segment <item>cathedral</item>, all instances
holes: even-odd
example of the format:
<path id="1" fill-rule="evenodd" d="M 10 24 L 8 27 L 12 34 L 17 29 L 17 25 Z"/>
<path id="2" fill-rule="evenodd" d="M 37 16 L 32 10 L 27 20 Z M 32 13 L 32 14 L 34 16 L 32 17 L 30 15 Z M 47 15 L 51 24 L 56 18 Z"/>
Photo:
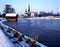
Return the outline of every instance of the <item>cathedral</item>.
<path id="1" fill-rule="evenodd" d="M 36 13 L 32 12 L 31 13 L 30 6 L 31 5 L 28 5 L 28 9 L 25 10 L 24 18 L 25 17 L 34 17 L 34 14 Z"/>

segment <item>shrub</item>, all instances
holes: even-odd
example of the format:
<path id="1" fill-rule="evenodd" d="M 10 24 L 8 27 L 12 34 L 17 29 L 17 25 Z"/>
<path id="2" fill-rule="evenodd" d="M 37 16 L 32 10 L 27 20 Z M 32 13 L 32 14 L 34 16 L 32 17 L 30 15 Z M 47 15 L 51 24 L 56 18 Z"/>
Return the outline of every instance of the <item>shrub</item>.
<path id="1" fill-rule="evenodd" d="M 10 28 L 8 28 L 7 31 L 9 33 L 11 33 L 12 29 Z"/>
<path id="2" fill-rule="evenodd" d="M 19 35 L 19 33 L 15 31 L 14 33 L 14 37 L 17 38 Z"/>
<path id="3" fill-rule="evenodd" d="M 24 35 L 21 35 L 22 38 L 24 38 Z"/>
<path id="4" fill-rule="evenodd" d="M 18 37 L 18 42 L 21 42 L 23 40 L 21 36 Z"/>
<path id="5" fill-rule="evenodd" d="M 30 47 L 36 47 L 36 43 L 35 45 L 36 42 L 34 41 L 32 41 L 30 45 Z"/>
<path id="6" fill-rule="evenodd" d="M 31 43 L 31 41 L 32 40 L 28 39 L 27 38 L 26 43 Z"/>
<path id="7" fill-rule="evenodd" d="M 30 47 L 41 47 L 39 46 L 38 44 L 37 46 L 35 41 L 33 41 L 30 43 Z"/>

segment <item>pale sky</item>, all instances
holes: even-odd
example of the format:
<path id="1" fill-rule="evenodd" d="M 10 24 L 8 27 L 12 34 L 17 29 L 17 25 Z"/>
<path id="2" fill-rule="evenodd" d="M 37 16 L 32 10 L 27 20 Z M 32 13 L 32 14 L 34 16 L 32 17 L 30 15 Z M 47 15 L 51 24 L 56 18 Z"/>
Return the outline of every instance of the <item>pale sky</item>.
<path id="1" fill-rule="evenodd" d="M 27 7 L 28 9 L 28 4 L 30 4 L 31 11 L 39 12 L 42 11 L 51 12 L 51 11 L 55 12 L 59 12 L 60 14 L 60 0 L 0 0 L 0 12 L 2 12 L 6 4 L 12 5 L 13 8 L 15 8 L 16 13 L 20 13 L 19 14 L 24 12 L 26 9 Z"/>

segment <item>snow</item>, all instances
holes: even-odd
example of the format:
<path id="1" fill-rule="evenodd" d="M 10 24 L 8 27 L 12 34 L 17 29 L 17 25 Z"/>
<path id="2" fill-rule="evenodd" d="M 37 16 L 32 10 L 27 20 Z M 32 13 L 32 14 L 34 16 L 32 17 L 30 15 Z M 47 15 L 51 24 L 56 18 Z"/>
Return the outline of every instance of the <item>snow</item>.
<path id="1" fill-rule="evenodd" d="M 17 31 L 14 29 L 13 29 L 10 27 L 2 23 L 3 21 L 7 21 L 5 20 L 1 20 L 0 22 L 0 26 L 1 25 L 5 28 L 3 29 L 4 30 L 0 29 L 0 47 L 29 47 L 29 44 L 25 42 L 27 40 L 25 39 L 30 39 L 31 41 L 35 41 L 34 40 L 30 38 L 25 35 L 25 38 L 22 39 L 24 40 L 16 44 L 12 43 L 14 41 L 13 37 L 11 40 L 9 37 L 9 36 L 13 36 L 13 32 L 9 33 L 6 32 L 8 28 L 11 28 L 14 32 L 14 30 Z M 36 45 L 38 45 L 42 47 L 48 47 L 44 45 L 36 41 Z M 18 32 L 21 36 L 23 34 L 19 32 Z M 16 41 L 18 38 L 15 38 Z M 4 35 L 4 33 L 5 33 L 5 34 Z"/>
<path id="2" fill-rule="evenodd" d="M 39 19 L 45 19 L 43 20 L 48 19 L 60 19 L 60 18 L 54 17 L 33 17 L 31 18 L 24 18 L 27 19 L 31 20 L 34 19 L 32 20 Z"/>
<path id="3" fill-rule="evenodd" d="M 14 15 L 14 17 L 18 14 L 12 13 L 7 13 L 6 16 L 13 17 Z"/>
<path id="4" fill-rule="evenodd" d="M 15 47 L 11 42 L 4 34 L 2 30 L 0 28 L 0 47 Z"/>

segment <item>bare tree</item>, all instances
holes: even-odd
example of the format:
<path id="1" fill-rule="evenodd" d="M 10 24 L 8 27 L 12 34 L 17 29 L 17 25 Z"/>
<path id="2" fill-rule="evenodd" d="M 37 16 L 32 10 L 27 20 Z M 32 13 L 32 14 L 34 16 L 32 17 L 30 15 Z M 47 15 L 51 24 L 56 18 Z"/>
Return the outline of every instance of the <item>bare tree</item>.
<path id="1" fill-rule="evenodd" d="M 15 9 L 13 8 L 11 8 L 11 13 L 15 13 Z"/>
<path id="2" fill-rule="evenodd" d="M 15 9 L 11 7 L 11 5 L 6 4 L 5 7 L 4 12 L 3 10 L 4 14 L 9 13 L 15 13 Z"/>

